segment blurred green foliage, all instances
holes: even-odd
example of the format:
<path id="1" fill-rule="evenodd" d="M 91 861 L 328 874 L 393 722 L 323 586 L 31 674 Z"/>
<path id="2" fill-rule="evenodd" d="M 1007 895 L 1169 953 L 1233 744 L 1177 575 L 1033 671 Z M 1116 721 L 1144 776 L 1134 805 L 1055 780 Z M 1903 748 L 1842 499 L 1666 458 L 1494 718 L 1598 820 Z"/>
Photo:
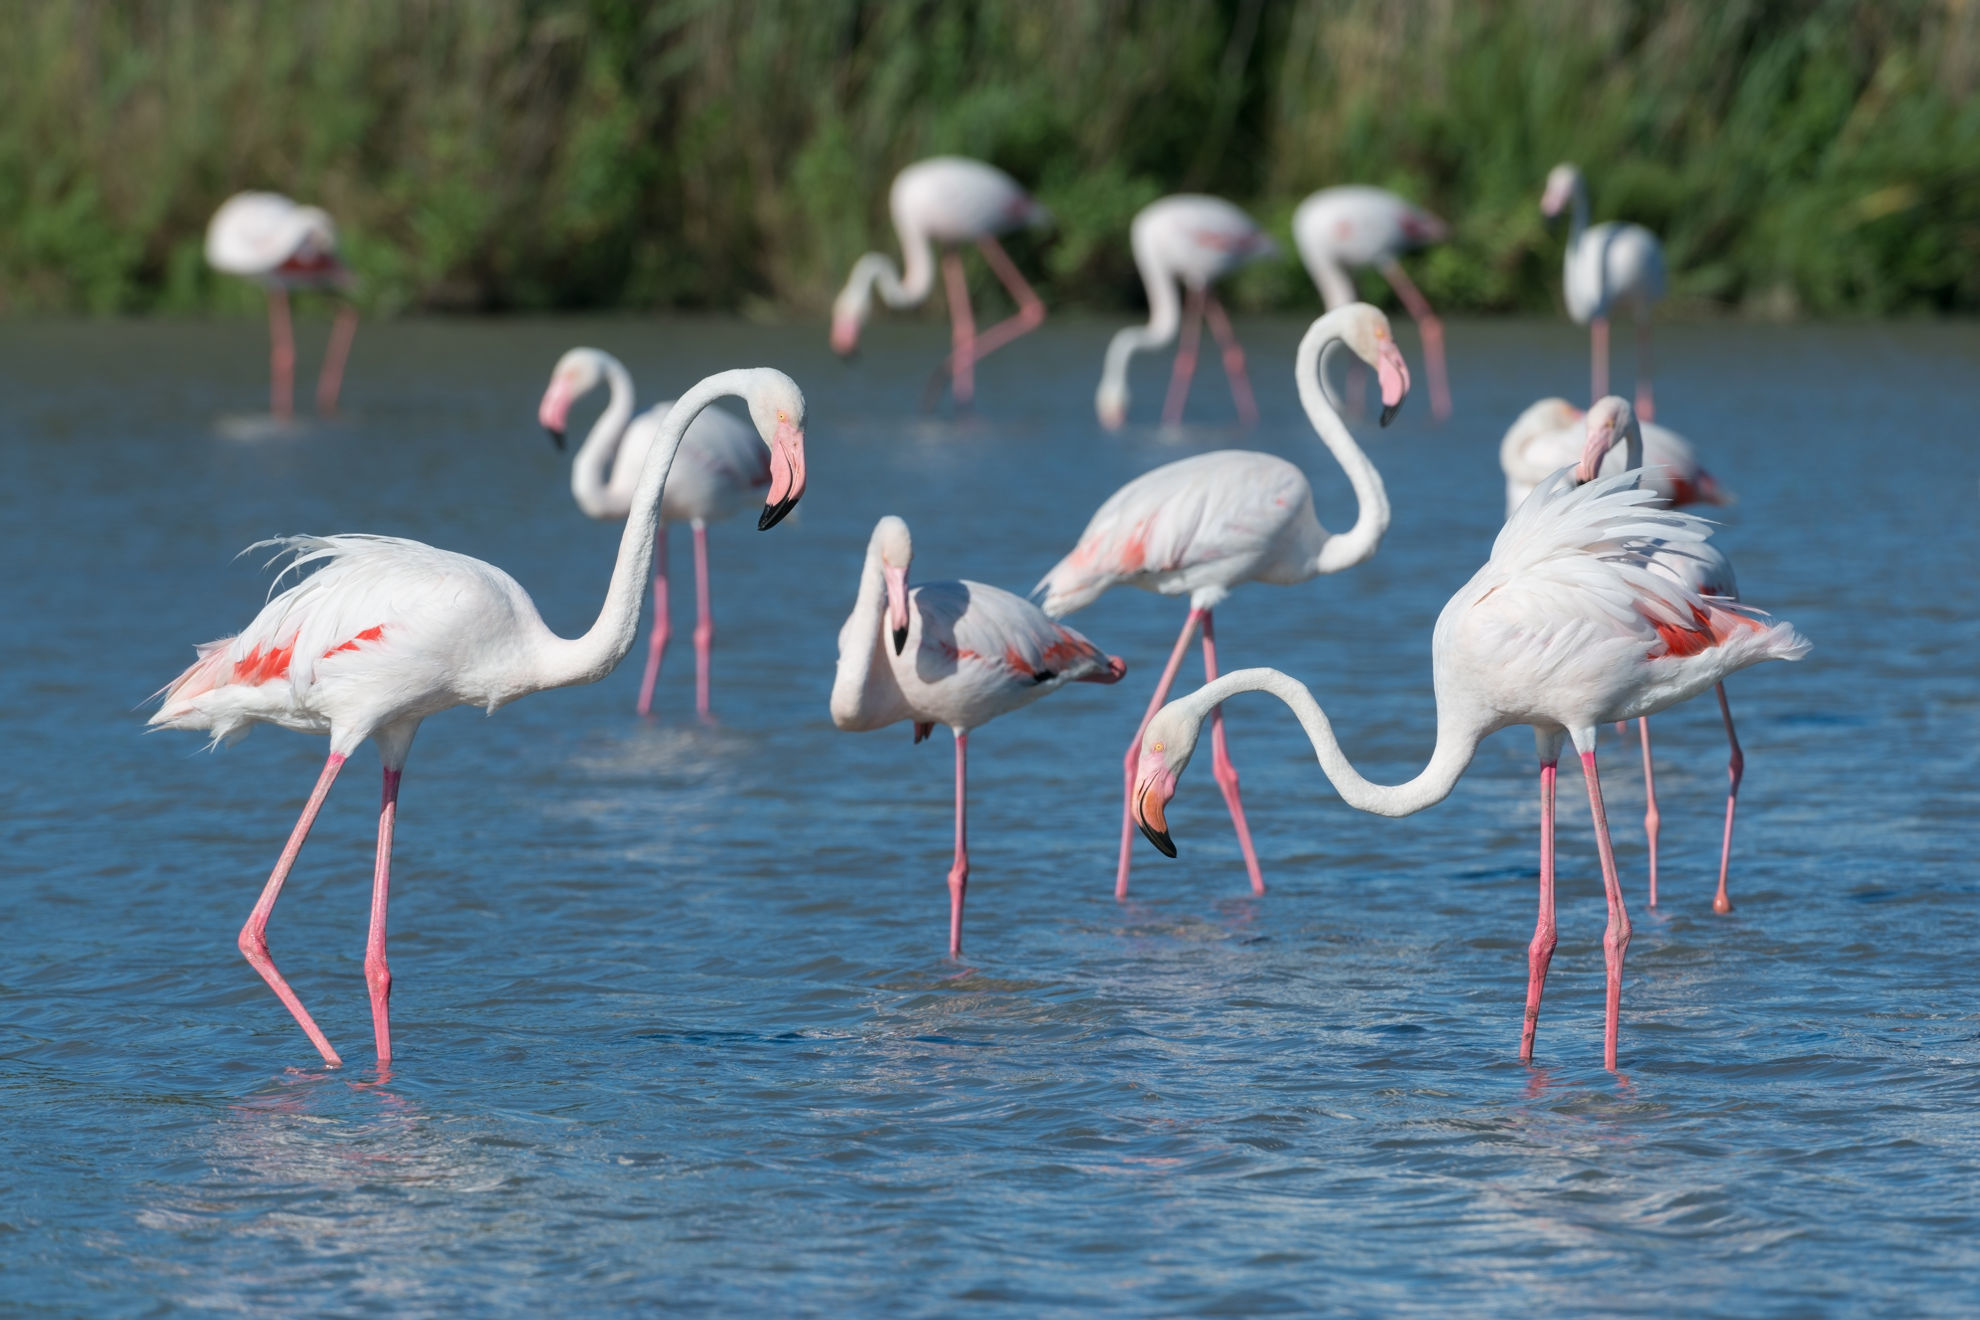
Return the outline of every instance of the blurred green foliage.
<path id="1" fill-rule="evenodd" d="M 1980 309 L 1980 0 L 985 0 L 261 0 L 15 0 L 0 58 L 0 306 L 17 311 L 249 308 L 255 291 L 205 269 L 199 250 L 207 216 L 233 190 L 269 187 L 329 208 L 374 308 L 504 309 L 685 307 L 817 312 L 867 246 L 892 246 L 884 199 L 892 172 L 920 156 L 951 151 L 995 161 L 1032 187 L 1058 219 L 1054 231 L 1012 242 L 1053 303 L 1131 304 L 1140 298 L 1124 235 L 1136 209 L 1166 191 L 1214 191 L 1246 205 L 1281 235 L 1308 190 L 1349 180 L 1389 186 L 1453 221 L 1454 241 L 1414 260 L 1425 293 L 1449 310 L 1545 309 L 1556 297 L 1560 236 L 1544 231 L 1536 202 L 1548 166 L 1572 158 L 1589 173 L 1596 217 L 1633 218 L 1664 236 L 1679 300 L 1778 315 Z M 1313 307 L 1316 298 L 1291 256 L 1240 279 L 1233 299 L 1249 306 Z"/>

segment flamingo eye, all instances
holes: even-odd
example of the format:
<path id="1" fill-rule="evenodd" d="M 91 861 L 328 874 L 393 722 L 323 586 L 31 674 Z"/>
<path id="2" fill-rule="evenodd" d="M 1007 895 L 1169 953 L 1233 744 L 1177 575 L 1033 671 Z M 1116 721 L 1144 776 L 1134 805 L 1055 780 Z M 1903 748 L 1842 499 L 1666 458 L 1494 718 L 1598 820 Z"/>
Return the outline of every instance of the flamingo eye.
<path id="1" fill-rule="evenodd" d="M 1164 751 L 1164 746 L 1160 741 L 1154 744 L 1152 751 L 1159 752 Z"/>
<path id="2" fill-rule="evenodd" d="M 777 418 L 780 423 L 788 423 L 788 413 L 784 410 L 780 409 L 777 413 Z"/>

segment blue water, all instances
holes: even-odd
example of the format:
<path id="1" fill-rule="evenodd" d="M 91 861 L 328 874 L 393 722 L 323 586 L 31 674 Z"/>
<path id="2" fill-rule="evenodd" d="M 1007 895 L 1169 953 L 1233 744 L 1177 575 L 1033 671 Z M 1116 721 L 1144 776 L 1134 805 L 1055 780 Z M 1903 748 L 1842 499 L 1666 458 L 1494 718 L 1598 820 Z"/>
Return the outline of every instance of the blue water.
<path id="1" fill-rule="evenodd" d="M 1605 742 L 1605 776 L 1636 927 L 1624 990 L 1621 1076 L 1601 1070 L 1601 890 L 1577 775 L 1563 773 L 1561 934 L 1533 1068 L 1515 1061 L 1535 894 L 1537 795 L 1529 734 L 1495 736 L 1449 802 L 1401 822 L 1355 814 L 1332 797 L 1285 710 L 1261 696 L 1230 708 L 1231 738 L 1271 892 L 1251 898 L 1207 763 L 1193 769 L 1170 813 L 1181 860 L 1139 848 L 1131 901 L 1111 897 L 1119 757 L 1183 612 L 1179 602 L 1117 591 L 1075 621 L 1133 668 L 1120 687 L 1074 686 L 972 738 L 972 878 L 964 960 L 944 957 L 952 766 L 946 735 L 837 734 L 825 713 L 837 632 L 876 516 L 910 520 L 918 573 L 1030 587 L 1113 487 L 1162 460 L 1238 442 L 1297 458 L 1330 525 L 1353 520 L 1347 485 L 1300 420 L 1288 370 L 1298 323 L 1246 325 L 1266 424 L 1239 434 L 1213 362 L 1181 431 L 1097 432 L 1089 403 L 1106 325 L 1059 322 L 987 364 L 973 418 L 916 415 L 939 324 L 888 322 L 850 368 L 827 357 L 822 327 L 614 321 L 384 324 L 360 331 L 345 421 L 273 433 L 261 422 L 263 345 L 253 324 L 0 324 L 4 840 L 0 850 L 0 1313 L 29 1316 L 243 1313 L 516 1315 L 669 1307 L 727 1314 L 1964 1315 L 1980 1296 L 1980 910 L 1972 852 L 1980 793 L 1974 328 L 1671 328 L 1660 343 L 1662 413 L 1741 497 L 1724 534 L 1749 600 L 1797 623 L 1816 650 L 1729 684 L 1748 758 L 1730 917 L 1710 913 L 1725 765 L 1717 710 L 1702 703 L 1657 720 L 1666 863 L 1662 909 L 1646 909 L 1633 747 Z M 532 412 L 555 355 L 577 341 L 615 349 L 654 398 L 720 366 L 778 364 L 808 390 L 811 487 L 798 516 L 767 535 L 740 521 L 713 531 L 718 728 L 695 723 L 688 649 L 670 654 L 655 720 L 631 715 L 638 674 L 428 721 L 405 778 L 392 905 L 396 1067 L 375 1073 L 362 971 L 377 774 L 367 751 L 344 774 L 271 924 L 273 952 L 351 1066 L 328 1072 L 233 943 L 320 764 L 322 742 L 270 729 L 211 757 L 189 735 L 143 735 L 144 697 L 255 610 L 267 580 L 241 546 L 283 531 L 389 531 L 490 558 L 512 571 L 567 634 L 595 612 L 619 533 L 579 517 Z M 1311 682 L 1369 774 L 1413 774 L 1433 741 L 1427 639 L 1437 608 L 1485 557 L 1501 509 L 1497 437 L 1526 401 L 1583 387 L 1584 343 L 1566 326 L 1472 323 L 1451 329 L 1457 420 L 1435 428 L 1420 397 L 1368 445 L 1390 488 L 1396 521 L 1373 563 L 1299 588 L 1244 588 L 1217 615 L 1225 665 L 1275 664 Z M 1159 408 L 1163 364 L 1137 372 L 1136 415 Z"/>

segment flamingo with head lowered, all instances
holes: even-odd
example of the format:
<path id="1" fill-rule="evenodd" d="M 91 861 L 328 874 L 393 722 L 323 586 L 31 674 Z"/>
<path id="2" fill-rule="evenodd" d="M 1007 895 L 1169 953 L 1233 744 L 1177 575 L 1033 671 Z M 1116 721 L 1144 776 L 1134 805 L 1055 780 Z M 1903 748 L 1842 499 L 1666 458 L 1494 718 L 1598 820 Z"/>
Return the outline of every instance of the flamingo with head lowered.
<path id="1" fill-rule="evenodd" d="M 1572 320 L 1591 327 L 1591 401 L 1609 395 L 1609 317 L 1616 308 L 1630 311 L 1636 323 L 1637 366 L 1636 412 L 1644 423 L 1655 419 L 1651 377 L 1650 318 L 1653 307 L 1665 294 L 1666 270 L 1659 240 L 1641 225 L 1617 222 L 1589 226 L 1587 189 L 1579 168 L 1563 163 L 1549 172 L 1542 200 L 1542 213 L 1551 220 L 1565 210 L 1570 213 L 1570 230 L 1564 257 L 1564 298 Z"/>
<path id="2" fill-rule="evenodd" d="M 258 722 L 329 737 L 329 757 L 237 943 L 332 1067 L 342 1062 L 271 958 L 265 933 L 272 909 L 338 772 L 349 755 L 368 737 L 376 744 L 384 767 L 366 968 L 379 1066 L 391 1059 L 386 923 L 391 849 L 401 775 L 415 734 L 426 716 L 463 704 L 492 710 L 533 692 L 595 681 L 614 670 L 635 642 L 669 472 L 693 418 L 721 396 L 742 397 L 772 461 L 773 479 L 758 526 L 771 528 L 793 508 L 804 491 L 804 398 L 782 372 L 760 368 L 719 373 L 698 383 L 675 403 L 640 475 L 603 606 L 594 624 L 580 638 L 560 638 L 544 624 L 528 595 L 508 574 L 480 560 L 400 538 L 354 535 L 289 537 L 273 543 L 292 556 L 288 569 L 317 568 L 269 600 L 241 634 L 200 645 L 196 662 L 167 686 L 151 726 L 210 732 L 215 744 L 242 736 Z"/>
<path id="3" fill-rule="evenodd" d="M 318 381 L 317 412 L 327 416 L 336 412 L 342 377 L 356 326 L 357 312 L 347 296 L 354 280 L 338 256 L 335 226 L 326 212 L 271 192 L 243 192 L 228 199 L 210 220 L 205 240 L 205 258 L 216 270 L 257 280 L 267 290 L 271 337 L 271 412 L 283 420 L 292 416 L 295 351 L 289 296 L 291 290 L 321 290 L 342 295 Z"/>
<path id="4" fill-rule="evenodd" d="M 1520 414 L 1501 439 L 1500 463 L 1506 482 L 1506 512 L 1508 517 L 1535 487 L 1562 468 L 1579 462 L 1587 443 L 1589 413 L 1556 396 L 1536 401 Z M 1639 473 L 1639 484 L 1671 507 L 1699 504 L 1726 506 L 1736 499 L 1700 462 L 1689 440 L 1661 425 L 1642 423 L 1638 420 L 1644 463 Z M 1625 470 L 1622 452 L 1611 451 L 1601 463 L 1600 475 L 1616 475 Z"/>

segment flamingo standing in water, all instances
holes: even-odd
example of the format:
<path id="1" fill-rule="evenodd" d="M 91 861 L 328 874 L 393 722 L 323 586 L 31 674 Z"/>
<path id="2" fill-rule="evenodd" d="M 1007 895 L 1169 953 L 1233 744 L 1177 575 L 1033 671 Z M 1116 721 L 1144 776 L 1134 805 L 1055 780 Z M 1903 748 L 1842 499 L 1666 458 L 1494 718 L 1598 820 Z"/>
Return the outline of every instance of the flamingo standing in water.
<path id="1" fill-rule="evenodd" d="M 1447 239 L 1450 230 L 1442 219 L 1386 190 L 1361 184 L 1320 189 L 1307 197 L 1294 212 L 1292 230 L 1296 249 L 1330 311 L 1358 300 L 1350 270 L 1369 266 L 1379 271 L 1417 324 L 1426 356 L 1433 417 L 1441 421 L 1451 414 L 1441 323 L 1427 301 L 1402 268 L 1399 258 L 1406 252 Z"/>
<path id="2" fill-rule="evenodd" d="M 1631 927 L 1619 882 L 1596 768 L 1596 730 L 1601 723 L 1657 712 L 1709 689 L 1732 673 L 1763 660 L 1798 660 L 1808 647 L 1794 629 L 1732 603 L 1700 594 L 1655 566 L 1655 557 L 1701 546 L 1710 525 L 1691 514 L 1654 508 L 1655 498 L 1628 473 L 1575 487 L 1570 479 L 1545 485 L 1519 508 L 1498 535 L 1489 560 L 1441 611 L 1431 642 L 1438 731 L 1429 764 L 1414 779 L 1395 787 L 1370 783 L 1347 761 L 1322 710 L 1306 687 L 1275 669 L 1251 669 L 1227 675 L 1159 710 L 1143 732 L 1132 803 L 1139 827 L 1160 851 L 1175 856 L 1164 813 L 1208 716 L 1236 692 L 1267 691 L 1288 704 L 1306 731 L 1325 775 L 1350 807 L 1400 817 L 1431 807 L 1448 796 L 1485 736 L 1518 723 L 1532 726 L 1540 764 L 1541 824 L 1538 920 L 1529 951 L 1529 983 L 1519 1057 L 1530 1062 L 1546 973 L 1557 942 L 1554 894 L 1554 798 L 1556 765 L 1564 740 L 1571 739 L 1581 758 L 1607 897 L 1605 1067 L 1616 1070 L 1621 979 Z"/>
<path id="3" fill-rule="evenodd" d="M 391 1061 L 386 924 L 390 853 L 402 770 L 419 725 L 429 715 L 461 704 L 493 709 L 535 691 L 596 681 L 615 669 L 634 643 L 669 470 L 691 421 L 719 396 L 742 397 L 771 456 L 774 476 L 759 527 L 773 527 L 796 503 L 804 490 L 804 398 L 790 378 L 770 368 L 723 372 L 699 382 L 676 402 L 641 474 L 602 609 L 585 635 L 569 640 L 550 632 L 524 590 L 498 567 L 410 540 L 378 536 L 291 537 L 272 543 L 293 556 L 287 569 L 322 565 L 271 599 L 239 635 L 201 645 L 196 662 L 167 687 L 151 726 L 209 731 L 215 744 L 242 736 L 257 722 L 329 736 L 329 759 L 237 942 L 243 953 L 294 1016 L 329 1066 L 342 1061 L 277 969 L 268 951 L 266 929 L 274 904 L 343 762 L 368 737 L 377 745 L 384 770 L 366 965 L 378 1064 Z"/>
<path id="4" fill-rule="evenodd" d="M 960 956 L 962 912 L 969 870 L 966 841 L 966 753 L 969 733 L 992 718 L 1019 709 L 1070 682 L 1115 683 L 1126 673 L 1123 661 L 1105 654 L 1081 634 L 1051 620 L 1029 601 L 1001 589 L 966 580 L 907 585 L 913 547 L 906 522 L 896 516 L 880 519 L 869 540 L 855 608 L 840 631 L 838 664 L 830 701 L 833 724 L 845 731 L 865 731 L 911 720 L 917 744 L 939 723 L 951 727 L 955 742 L 955 851 L 948 879 L 951 900 L 949 954 Z"/>
<path id="5" fill-rule="evenodd" d="M 1180 422 L 1195 367 L 1202 321 L 1207 320 L 1223 351 L 1223 362 L 1241 421 L 1248 426 L 1256 423 L 1258 414 L 1239 345 L 1228 317 L 1209 286 L 1244 264 L 1273 254 L 1277 247 L 1245 212 L 1223 199 L 1195 194 L 1164 197 L 1141 209 L 1131 224 L 1131 248 L 1146 289 L 1150 318 L 1145 326 L 1123 328 L 1109 343 L 1095 406 L 1101 423 L 1112 431 L 1124 423 L 1128 402 L 1127 368 L 1133 353 L 1164 346 L 1182 330 L 1162 417 L 1165 425 Z M 1178 284 L 1187 292 L 1179 314 Z"/>
<path id="6" fill-rule="evenodd" d="M 833 307 L 831 346 L 843 356 L 854 352 L 876 288 L 885 305 L 899 309 L 921 305 L 932 288 L 934 269 L 933 244 L 945 244 L 941 262 L 952 325 L 952 351 L 930 380 L 931 404 L 946 372 L 957 404 L 968 404 L 973 397 L 973 364 L 1044 322 L 1045 308 L 997 240 L 997 236 L 1022 226 L 1049 223 L 1050 215 L 1005 172 L 971 159 L 944 155 L 912 164 L 897 174 L 890 191 L 890 208 L 905 260 L 905 273 L 887 255 L 873 251 L 859 258 Z M 976 331 L 958 246 L 973 241 L 1017 305 L 1017 313 L 980 334 Z"/>
<path id="7" fill-rule="evenodd" d="M 640 716 L 650 713 L 654 689 L 670 633 L 666 538 L 668 523 L 688 522 L 692 530 L 697 609 L 694 633 L 697 714 L 704 720 L 711 720 L 710 665 L 714 634 L 708 573 L 707 524 L 742 513 L 772 481 L 769 457 L 752 427 L 719 406 L 703 410 L 690 424 L 663 495 L 653 577 L 654 618 L 637 707 Z M 609 386 L 609 401 L 574 457 L 571 484 L 577 504 L 588 517 L 621 522 L 628 516 L 647 454 L 660 434 L 673 401 L 662 402 L 633 417 L 633 391 L 630 375 L 618 358 L 595 348 L 574 348 L 559 359 L 539 408 L 539 419 L 561 451 L 571 405 L 603 381 Z"/>
<path id="8" fill-rule="evenodd" d="M 1563 467 L 1577 462 L 1586 446 L 1588 413 L 1557 397 L 1538 400 L 1522 413 L 1503 436 L 1499 462 L 1506 479 L 1506 512 L 1508 517 L 1537 485 Z M 1691 504 L 1730 505 L 1735 498 L 1701 465 L 1689 440 L 1667 428 L 1638 421 L 1645 459 L 1638 483 L 1672 508 Z M 1622 453 L 1612 451 L 1602 465 L 1601 475 L 1615 475 L 1624 470 Z"/>
<path id="9" fill-rule="evenodd" d="M 1591 327 L 1591 401 L 1609 395 L 1609 315 L 1617 307 L 1631 311 L 1636 323 L 1637 364 L 1636 413 L 1644 423 L 1654 420 L 1649 322 L 1653 306 L 1665 295 L 1666 273 L 1660 242 L 1643 226 L 1615 221 L 1589 227 L 1587 192 L 1583 177 L 1576 165 L 1558 164 L 1548 175 L 1542 201 L 1542 213 L 1551 220 L 1565 209 L 1570 212 L 1570 231 L 1564 258 L 1564 298 L 1572 320 Z"/>
<path id="10" fill-rule="evenodd" d="M 1339 341 L 1377 372 L 1384 403 L 1380 424 L 1389 423 L 1409 389 L 1409 376 L 1384 314 L 1367 304 L 1352 304 L 1315 320 L 1297 347 L 1295 380 L 1309 420 L 1347 475 L 1359 505 L 1356 522 L 1346 533 L 1330 533 L 1316 520 L 1308 480 L 1296 466 L 1276 456 L 1245 450 L 1215 451 L 1164 465 L 1123 486 L 1096 511 L 1075 548 L 1040 581 L 1045 613 L 1056 618 L 1086 606 L 1113 585 L 1128 584 L 1163 595 L 1189 594 L 1191 608 L 1124 760 L 1124 800 L 1115 892 L 1122 899 L 1127 891 L 1133 831 L 1131 795 L 1142 729 L 1163 702 L 1199 623 L 1206 678 L 1217 677 L 1212 611 L 1237 585 L 1249 581 L 1289 585 L 1358 565 L 1373 556 L 1390 521 L 1389 505 L 1381 477 L 1328 402 L 1319 376 L 1323 349 Z M 1219 712 L 1213 715 L 1214 772 L 1228 805 L 1254 893 L 1264 890 Z"/>
<path id="11" fill-rule="evenodd" d="M 271 192 L 242 192 L 228 199 L 210 220 L 204 245 L 207 262 L 219 271 L 257 280 L 267 290 L 271 337 L 271 412 L 282 420 L 292 416 L 295 349 L 289 298 L 290 290 L 323 290 L 345 296 L 337 311 L 318 382 L 317 409 L 324 416 L 335 414 L 342 377 L 357 322 L 357 312 L 347 297 L 353 278 L 338 257 L 335 226 L 326 212 Z"/>

